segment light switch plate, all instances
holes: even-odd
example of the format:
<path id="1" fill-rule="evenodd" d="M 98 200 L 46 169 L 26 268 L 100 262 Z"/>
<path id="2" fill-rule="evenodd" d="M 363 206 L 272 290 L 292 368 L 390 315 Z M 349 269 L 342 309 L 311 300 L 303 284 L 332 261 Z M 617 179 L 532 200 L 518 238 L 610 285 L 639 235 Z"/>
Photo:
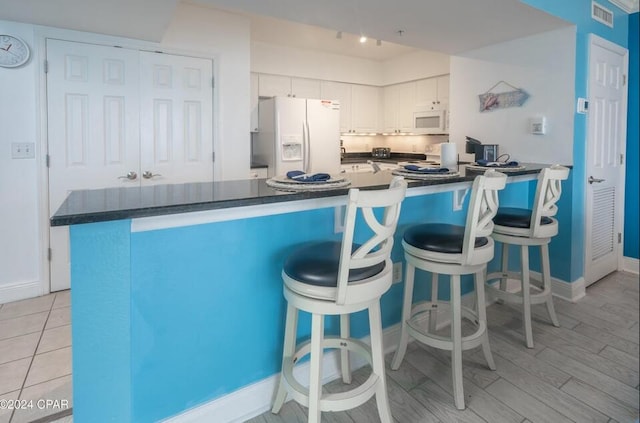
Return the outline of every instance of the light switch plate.
<path id="1" fill-rule="evenodd" d="M 35 143 L 11 143 L 12 151 L 12 159 L 26 159 L 35 158 Z"/>

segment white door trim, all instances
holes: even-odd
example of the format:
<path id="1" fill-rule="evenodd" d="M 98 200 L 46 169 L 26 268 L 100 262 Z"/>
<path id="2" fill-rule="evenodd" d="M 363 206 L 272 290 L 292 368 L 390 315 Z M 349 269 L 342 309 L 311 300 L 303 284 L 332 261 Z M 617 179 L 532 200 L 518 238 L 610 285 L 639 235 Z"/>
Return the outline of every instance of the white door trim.
<path id="1" fill-rule="evenodd" d="M 219 80 L 219 70 L 220 56 L 217 52 L 190 50 L 165 46 L 158 43 L 94 33 L 71 30 L 53 27 L 34 26 L 34 45 L 33 60 L 39 64 L 34 79 L 37 89 L 36 99 L 37 123 L 38 127 L 36 137 L 38 196 L 39 246 L 39 258 L 40 278 L 37 291 L 39 295 L 45 295 L 51 292 L 50 279 L 50 268 L 48 256 L 48 250 L 50 245 L 49 188 L 49 178 L 46 158 L 49 153 L 48 148 L 47 94 L 47 76 L 43 69 L 47 57 L 46 46 L 46 39 L 55 39 L 107 46 L 121 46 L 127 48 L 151 51 L 160 50 L 169 54 L 180 55 L 212 60 L 214 80 Z M 218 113 L 219 92 L 214 85 L 213 89 L 212 110 L 213 128 L 212 139 L 214 152 L 222 151 Z M 214 179 L 220 179 L 220 166 L 214 164 Z"/>
<path id="2" fill-rule="evenodd" d="M 627 130 L 628 88 L 628 70 L 629 54 L 627 49 L 594 34 L 589 34 L 589 40 L 587 84 L 587 98 L 590 98 L 590 94 L 592 81 L 592 75 L 590 75 L 592 54 L 592 46 L 598 46 L 619 54 L 623 57 L 623 62 L 624 74 L 627 79 L 623 93 L 620 126 L 620 141 L 619 150 L 624 158 L 624 164 L 619 167 L 618 182 L 617 188 L 619 194 L 616 200 L 616 217 L 619 221 L 619 225 L 618 229 L 622 235 L 622 239 L 618 249 L 617 262 L 617 270 L 623 269 L 625 263 L 623 254 L 624 236 L 624 208 L 625 186 L 625 172 L 627 160 L 626 152 Z M 587 273 L 589 260 L 588 253 L 587 242 L 591 242 L 588 238 L 588 228 L 586 224 L 583 229 L 584 233 L 585 247 L 583 252 L 584 256 L 584 279 L 587 280 Z M 586 136 L 587 136 L 587 150 L 590 145 L 589 116 L 587 116 Z M 588 210 L 587 183 L 585 179 L 585 183 L 584 210 Z M 588 149 L 585 153 L 585 177 L 586 179 L 588 172 L 588 165 L 589 153 Z"/>

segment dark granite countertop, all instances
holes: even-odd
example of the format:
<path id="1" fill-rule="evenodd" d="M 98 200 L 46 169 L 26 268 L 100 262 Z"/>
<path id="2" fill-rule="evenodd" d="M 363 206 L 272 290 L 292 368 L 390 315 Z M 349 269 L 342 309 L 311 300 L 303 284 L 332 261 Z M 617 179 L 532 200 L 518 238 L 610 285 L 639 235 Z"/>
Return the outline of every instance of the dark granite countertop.
<path id="1" fill-rule="evenodd" d="M 153 186 L 130 188 L 114 188 L 91 190 L 73 191 L 50 220 L 52 226 L 59 226 L 182 213 L 265 204 L 346 195 L 349 188 L 344 188 L 322 191 L 283 192 L 269 187 L 266 183 L 266 179 L 249 179 L 245 180 Z M 375 173 L 369 172 L 347 174 L 353 188 L 368 189 L 380 189 L 388 185 L 393 176 L 390 170 Z M 408 180 L 410 188 L 472 181 L 479 172 L 467 171 L 462 163 L 459 167 L 460 176 L 454 178 L 423 180 Z M 508 172 L 509 176 L 535 174 L 548 165 L 538 164 L 524 164 L 526 169 L 516 172 Z"/>

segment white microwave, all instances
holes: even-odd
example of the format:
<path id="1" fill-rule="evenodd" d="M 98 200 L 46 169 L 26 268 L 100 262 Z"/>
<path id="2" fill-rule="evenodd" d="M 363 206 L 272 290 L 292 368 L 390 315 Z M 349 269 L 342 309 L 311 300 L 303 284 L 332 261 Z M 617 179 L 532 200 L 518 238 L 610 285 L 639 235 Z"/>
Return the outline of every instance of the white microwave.
<path id="1" fill-rule="evenodd" d="M 413 132 L 419 134 L 442 134 L 446 133 L 446 110 L 432 110 L 430 111 L 426 111 L 414 112 L 413 119 Z"/>

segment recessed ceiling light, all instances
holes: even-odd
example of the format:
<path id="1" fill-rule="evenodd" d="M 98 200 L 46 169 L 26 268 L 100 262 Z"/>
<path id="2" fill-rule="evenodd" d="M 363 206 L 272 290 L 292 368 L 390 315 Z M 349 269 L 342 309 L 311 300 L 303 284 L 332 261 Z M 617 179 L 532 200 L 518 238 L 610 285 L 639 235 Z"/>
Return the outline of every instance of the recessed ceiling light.
<path id="1" fill-rule="evenodd" d="M 367 41 L 367 37 L 363 35 L 364 36 L 361 36 L 359 40 L 361 44 L 362 43 L 365 43 Z"/>

